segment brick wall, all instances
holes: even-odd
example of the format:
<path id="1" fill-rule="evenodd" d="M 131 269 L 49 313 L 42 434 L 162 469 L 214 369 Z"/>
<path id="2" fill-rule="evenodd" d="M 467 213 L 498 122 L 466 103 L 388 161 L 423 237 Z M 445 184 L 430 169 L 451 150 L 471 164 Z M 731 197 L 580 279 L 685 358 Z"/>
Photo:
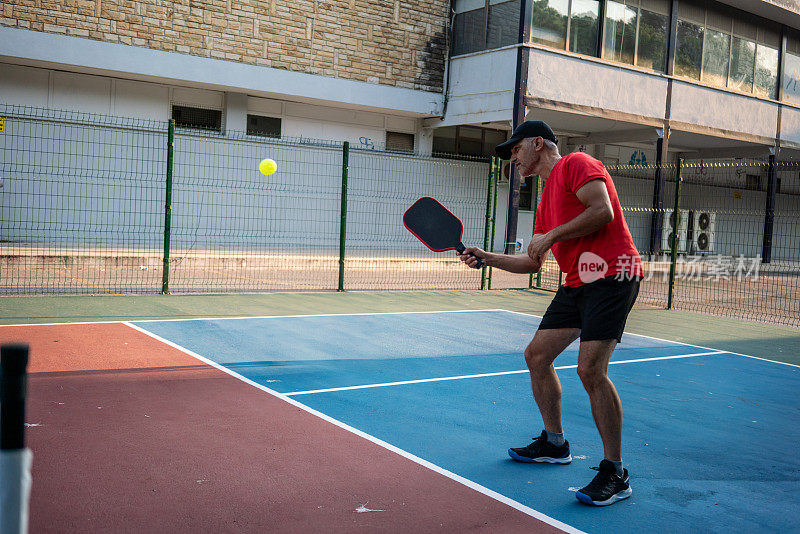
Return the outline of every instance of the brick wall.
<path id="1" fill-rule="evenodd" d="M 5 0 L 0 15 L 0 25 L 143 47 L 152 49 L 221 59 L 294 71 L 420 90 L 441 92 L 443 83 L 447 17 L 450 0 L 174 0 Z"/>

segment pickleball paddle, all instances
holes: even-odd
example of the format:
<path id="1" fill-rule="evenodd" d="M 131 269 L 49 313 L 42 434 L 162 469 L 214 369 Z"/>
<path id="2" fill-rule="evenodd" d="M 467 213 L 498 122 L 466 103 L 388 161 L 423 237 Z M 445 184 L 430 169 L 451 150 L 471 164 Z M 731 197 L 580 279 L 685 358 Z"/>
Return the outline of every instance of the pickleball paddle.
<path id="1" fill-rule="evenodd" d="M 463 232 L 463 224 L 456 216 L 434 198 L 428 197 L 421 197 L 407 209 L 403 216 L 403 225 L 426 246 L 431 250 L 437 252 L 452 250 L 463 253 L 465 247 L 461 240 Z M 479 258 L 476 268 L 482 268 L 483 260 Z"/>

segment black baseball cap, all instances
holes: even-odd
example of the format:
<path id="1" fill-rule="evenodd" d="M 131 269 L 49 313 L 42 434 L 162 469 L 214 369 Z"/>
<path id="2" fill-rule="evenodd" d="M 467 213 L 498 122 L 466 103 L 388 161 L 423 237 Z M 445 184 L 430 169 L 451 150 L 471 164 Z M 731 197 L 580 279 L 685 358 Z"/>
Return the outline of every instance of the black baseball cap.
<path id="1" fill-rule="evenodd" d="M 515 144 L 525 138 L 532 137 L 539 137 L 557 143 L 558 141 L 555 135 L 549 125 L 542 121 L 533 120 L 531 121 L 526 121 L 521 124 L 514 130 L 510 139 L 496 146 L 495 150 L 497 155 L 501 158 L 507 160 L 511 158 L 511 150 Z"/>

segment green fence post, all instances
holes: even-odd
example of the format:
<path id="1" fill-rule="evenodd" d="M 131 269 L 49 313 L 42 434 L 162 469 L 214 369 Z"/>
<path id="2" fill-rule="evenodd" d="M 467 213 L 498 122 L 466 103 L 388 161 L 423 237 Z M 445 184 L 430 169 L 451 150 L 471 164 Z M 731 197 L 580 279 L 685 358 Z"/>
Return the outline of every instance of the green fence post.
<path id="1" fill-rule="evenodd" d="M 349 161 L 349 142 L 345 141 L 343 145 L 342 173 L 341 194 L 340 223 L 340 236 L 339 259 L 339 274 L 337 291 L 344 291 L 345 248 L 346 232 L 347 198 L 347 188 Z"/>
<path id="2" fill-rule="evenodd" d="M 534 188 L 532 194 L 532 209 L 533 211 L 532 236 L 535 231 L 536 216 L 536 212 L 538 208 L 539 192 L 540 179 L 539 175 L 536 175 L 535 178 Z M 541 273 L 541 269 L 537 274 L 537 281 L 536 286 L 540 288 Z M 529 288 L 533 288 L 533 272 L 529 276 Z"/>
<path id="3" fill-rule="evenodd" d="M 496 228 L 497 185 L 498 177 L 502 163 L 500 159 L 492 157 L 496 164 L 494 165 L 493 172 L 492 183 L 493 193 L 491 223 L 490 244 L 489 251 L 494 251 L 494 244 Z M 492 276 L 493 268 L 489 266 L 488 273 L 488 279 L 487 288 L 491 291 Z"/>
<path id="4" fill-rule="evenodd" d="M 161 294 L 169 294 L 169 267 L 171 224 L 173 176 L 174 137 L 175 127 L 175 123 L 174 119 L 170 119 L 168 125 L 167 162 L 167 168 L 165 202 L 164 240 L 163 251 L 162 288 Z"/>
<path id="5" fill-rule="evenodd" d="M 667 305 L 667 309 L 672 309 L 673 305 L 674 286 L 677 256 L 678 229 L 680 222 L 680 210 L 679 212 L 681 190 L 683 158 L 678 158 L 677 162 L 675 182 L 675 195 L 673 212 L 674 222 L 672 226 L 675 230 L 670 241 L 671 253 L 671 261 L 669 277 Z"/>
<path id="6" fill-rule="evenodd" d="M 493 185 L 494 167 L 495 163 L 494 156 L 490 160 L 489 172 L 487 178 L 488 183 L 487 188 L 485 223 L 483 246 L 484 251 L 489 248 L 489 240 L 491 225 L 492 192 Z M 480 289 L 483 290 L 486 288 L 486 283 L 487 267 L 484 265 L 481 270 L 481 282 Z"/>

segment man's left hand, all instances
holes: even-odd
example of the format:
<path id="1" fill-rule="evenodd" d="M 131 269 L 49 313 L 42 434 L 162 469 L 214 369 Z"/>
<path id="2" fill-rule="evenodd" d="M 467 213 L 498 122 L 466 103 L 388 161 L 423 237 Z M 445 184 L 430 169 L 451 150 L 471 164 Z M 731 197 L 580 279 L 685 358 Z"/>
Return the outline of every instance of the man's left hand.
<path id="1" fill-rule="evenodd" d="M 528 247 L 527 252 L 528 255 L 531 259 L 536 260 L 546 253 L 553 246 L 547 234 L 534 234 Z"/>

